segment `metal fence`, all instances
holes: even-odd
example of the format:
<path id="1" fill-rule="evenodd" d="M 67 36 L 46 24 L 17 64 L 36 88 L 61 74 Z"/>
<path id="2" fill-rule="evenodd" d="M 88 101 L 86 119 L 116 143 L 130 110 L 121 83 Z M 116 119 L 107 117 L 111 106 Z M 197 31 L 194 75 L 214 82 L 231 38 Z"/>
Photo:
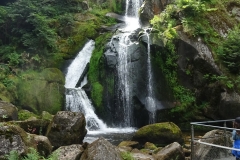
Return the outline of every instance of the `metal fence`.
<path id="1" fill-rule="evenodd" d="M 231 128 L 233 123 L 234 119 L 231 119 L 227 120 L 210 121 L 198 122 L 192 122 L 191 125 L 191 160 L 236 160 L 236 159 L 231 153 L 232 150 L 235 150 L 240 151 L 240 149 L 238 149 L 232 148 L 233 144 L 232 135 L 232 130 L 235 128 Z M 199 136 L 197 135 L 199 127 L 202 130 L 207 131 L 202 135 Z"/>

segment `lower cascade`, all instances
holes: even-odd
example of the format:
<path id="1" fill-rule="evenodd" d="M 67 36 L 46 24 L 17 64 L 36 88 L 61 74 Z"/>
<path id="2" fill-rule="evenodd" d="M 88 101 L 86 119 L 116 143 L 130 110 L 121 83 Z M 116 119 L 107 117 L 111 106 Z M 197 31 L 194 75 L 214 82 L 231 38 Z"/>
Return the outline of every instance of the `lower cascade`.
<path id="1" fill-rule="evenodd" d="M 65 85 L 66 91 L 66 109 L 75 112 L 81 111 L 85 116 L 88 130 L 105 129 L 108 127 L 103 123 L 103 121 L 98 118 L 94 111 L 94 109 L 84 90 L 82 88 L 87 82 L 86 75 L 80 85 L 81 86 L 76 88 L 76 86 L 78 82 L 80 77 L 83 76 L 85 67 L 86 67 L 90 60 L 92 52 L 94 49 L 95 41 L 91 40 L 86 43 L 84 47 L 78 54 L 69 67 L 66 76 L 66 81 Z"/>

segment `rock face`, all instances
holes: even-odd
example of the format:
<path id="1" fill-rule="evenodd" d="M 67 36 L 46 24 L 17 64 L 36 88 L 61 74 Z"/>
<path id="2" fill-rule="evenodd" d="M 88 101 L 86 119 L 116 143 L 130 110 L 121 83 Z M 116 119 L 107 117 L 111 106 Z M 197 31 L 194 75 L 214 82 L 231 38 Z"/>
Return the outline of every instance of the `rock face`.
<path id="1" fill-rule="evenodd" d="M 19 81 L 18 88 L 19 104 L 22 108 L 26 109 L 35 113 L 41 113 L 42 111 L 46 111 L 52 114 L 54 114 L 58 111 L 63 109 L 64 102 L 65 98 L 64 95 L 65 89 L 64 87 L 65 81 L 63 73 L 58 69 L 56 68 L 46 68 L 40 73 L 30 73 L 26 75 L 23 75 L 23 80 Z"/>
<path id="2" fill-rule="evenodd" d="M 185 160 L 185 158 L 184 154 L 183 149 L 179 143 L 175 142 L 173 143 L 172 143 L 168 145 L 162 149 L 154 155 L 154 160 L 167 160 L 174 159 L 181 160 Z"/>
<path id="3" fill-rule="evenodd" d="M 51 123 L 48 128 L 46 135 L 47 136 L 54 147 L 59 147 L 65 145 L 77 144 L 81 144 L 83 139 L 87 132 L 86 127 L 85 129 L 86 123 L 85 118 L 83 114 L 79 112 L 61 111 L 59 111 L 54 117 Z"/>
<path id="4" fill-rule="evenodd" d="M 109 142 L 103 138 L 102 137 L 88 145 L 86 149 L 80 159 L 81 160 L 102 160 L 104 159 L 109 160 L 107 159 L 116 160 L 122 160 L 121 156 L 120 155 L 120 151 L 116 148 L 118 147 L 114 146 Z"/>
<path id="5" fill-rule="evenodd" d="M 126 107 L 125 103 L 125 99 L 129 99 L 127 103 L 131 104 L 131 115 L 128 117 L 131 117 L 131 126 L 137 127 L 141 127 L 148 124 L 150 118 L 149 114 L 150 110 L 147 106 L 148 101 L 149 97 L 148 92 L 149 83 L 148 74 L 148 67 L 147 58 L 148 60 L 147 47 L 145 42 L 147 39 L 145 35 L 140 37 L 144 40 L 139 42 L 139 35 L 144 34 L 142 29 L 136 29 L 133 33 L 124 34 L 120 31 L 117 32 L 115 36 L 113 36 L 111 40 L 105 47 L 105 52 L 101 60 L 103 68 L 100 72 L 103 77 L 101 78 L 99 83 L 103 86 L 104 90 L 103 93 L 103 97 L 104 115 L 99 115 L 107 124 L 112 125 L 112 122 L 115 126 L 117 125 L 124 126 L 122 119 L 125 116 L 123 112 L 123 107 Z M 169 89 L 167 84 L 161 72 L 158 67 L 158 69 L 153 69 L 152 72 L 154 72 L 152 79 L 153 86 L 153 93 L 156 97 L 152 97 L 156 104 L 156 108 L 160 109 L 164 108 L 162 104 L 163 101 L 169 101 Z M 124 40 L 127 44 L 127 63 L 121 64 L 120 60 L 123 48 L 122 41 Z M 127 73 L 122 76 L 126 78 L 125 82 L 129 84 L 127 88 L 128 92 L 127 98 L 124 97 L 123 84 L 119 84 L 121 79 L 119 75 L 121 73 Z M 119 67 L 125 65 L 127 71 L 119 71 Z"/>
<path id="6" fill-rule="evenodd" d="M 171 122 L 165 122 L 163 123 L 159 123 L 147 125 L 137 130 L 137 131 L 133 136 L 131 140 L 140 142 L 141 144 L 145 144 L 146 142 L 150 142 L 156 144 L 165 144 L 165 145 L 175 142 L 183 143 L 182 134 L 180 128 L 173 123 Z"/>
<path id="7" fill-rule="evenodd" d="M 16 120 L 18 119 L 17 108 L 12 104 L 8 102 L 0 101 L 0 122 L 8 121 L 12 120 Z"/>
<path id="8" fill-rule="evenodd" d="M 151 20 L 154 16 L 155 15 L 156 15 L 162 12 L 168 4 L 174 1 L 175 0 L 145 0 L 143 3 L 141 8 L 140 9 L 140 18 L 142 23 L 146 25 L 147 24 L 149 24 L 149 20 Z"/>
<path id="9" fill-rule="evenodd" d="M 226 149 L 215 147 L 209 145 L 199 144 L 201 143 L 196 143 L 193 153 L 195 153 L 193 159 L 210 159 L 220 159 L 221 157 L 221 155 L 225 155 L 226 153 Z M 223 130 L 213 130 L 208 132 L 201 138 L 201 140 L 200 141 L 223 146 L 232 147 L 231 134 L 232 133 L 228 131 L 226 132 L 227 134 L 225 134 Z M 224 136 L 226 135 L 226 137 Z"/>
<path id="10" fill-rule="evenodd" d="M 219 105 L 219 112 L 220 116 L 224 118 L 225 119 L 230 119 L 234 117 L 238 117 L 240 114 L 240 95 L 234 92 L 231 93 L 223 92 L 222 91 L 220 100 Z"/>

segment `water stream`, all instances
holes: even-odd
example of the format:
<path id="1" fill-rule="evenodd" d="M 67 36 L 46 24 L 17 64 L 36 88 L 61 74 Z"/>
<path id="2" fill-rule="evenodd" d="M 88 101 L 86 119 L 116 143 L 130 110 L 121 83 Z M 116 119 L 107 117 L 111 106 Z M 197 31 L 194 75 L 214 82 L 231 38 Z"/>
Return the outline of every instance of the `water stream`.
<path id="1" fill-rule="evenodd" d="M 73 61 L 68 68 L 68 70 L 65 78 L 66 98 L 66 109 L 75 112 L 81 112 L 85 115 L 86 121 L 86 127 L 88 130 L 105 129 L 107 128 L 106 124 L 104 124 L 102 120 L 98 118 L 94 111 L 94 106 L 93 108 L 92 104 L 84 90 L 82 88 L 87 82 L 86 75 L 82 82 L 80 86 L 80 87 L 75 88 L 81 76 L 85 76 L 83 74 L 86 67 L 90 60 L 93 50 L 95 46 L 95 42 L 93 40 L 89 40 L 85 45 L 83 49 L 79 52 L 77 56 Z"/>
<path id="2" fill-rule="evenodd" d="M 153 81 L 152 72 L 151 61 L 150 44 L 150 38 L 148 32 L 145 32 L 147 36 L 148 43 L 146 44 L 148 44 L 147 51 L 148 56 L 147 63 L 148 85 L 147 84 L 148 88 L 147 87 L 148 94 L 146 100 L 146 106 L 149 112 L 149 122 L 150 124 L 155 123 L 156 115 L 156 105 L 153 89 Z"/>

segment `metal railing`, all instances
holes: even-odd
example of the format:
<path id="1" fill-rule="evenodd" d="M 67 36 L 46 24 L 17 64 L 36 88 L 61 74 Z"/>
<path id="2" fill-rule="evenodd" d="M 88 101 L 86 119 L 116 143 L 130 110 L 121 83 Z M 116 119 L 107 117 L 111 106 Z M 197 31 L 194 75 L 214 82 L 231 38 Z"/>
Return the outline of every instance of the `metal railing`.
<path id="1" fill-rule="evenodd" d="M 235 120 L 233 119 L 229 119 L 227 120 L 210 121 L 198 122 L 191 122 L 191 160 L 222 160 L 234 160 L 236 159 L 231 153 L 232 150 L 235 150 L 240 151 L 240 149 L 232 148 L 233 141 L 232 138 L 232 134 L 231 132 L 236 128 L 231 128 L 227 127 L 227 122 L 232 122 Z M 200 129 L 206 129 L 206 133 L 210 133 L 206 136 L 203 136 L 196 138 L 195 135 L 194 127 L 199 126 L 202 128 Z M 233 126 L 231 125 L 228 124 L 228 126 Z M 236 130 L 240 130 L 240 129 L 236 129 Z"/>

